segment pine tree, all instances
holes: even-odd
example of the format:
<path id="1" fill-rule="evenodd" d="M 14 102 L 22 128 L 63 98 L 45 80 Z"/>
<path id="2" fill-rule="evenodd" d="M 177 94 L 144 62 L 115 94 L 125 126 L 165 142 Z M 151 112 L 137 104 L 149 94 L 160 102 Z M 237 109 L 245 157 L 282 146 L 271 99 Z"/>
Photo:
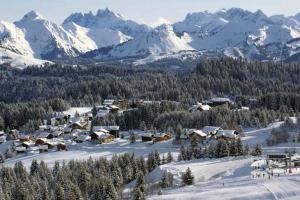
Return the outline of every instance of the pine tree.
<path id="1" fill-rule="evenodd" d="M 261 156 L 262 154 L 262 150 L 261 145 L 257 144 L 253 153 L 254 156 Z"/>
<path id="2" fill-rule="evenodd" d="M 164 188 L 171 187 L 173 184 L 173 174 L 170 173 L 166 171 L 164 171 L 162 176 L 161 183 L 161 187 Z"/>
<path id="3" fill-rule="evenodd" d="M 112 179 L 107 178 L 106 181 L 106 192 L 105 190 L 106 195 L 105 199 L 116 200 L 118 199 L 118 194 L 111 180 Z"/>
<path id="4" fill-rule="evenodd" d="M 193 176 L 191 171 L 189 167 L 188 167 L 186 171 L 182 176 L 182 183 L 185 185 L 192 185 L 194 182 L 194 176 Z"/>
<path id="5" fill-rule="evenodd" d="M 235 141 L 231 141 L 229 146 L 230 156 L 236 156 L 237 154 L 237 143 Z"/>
<path id="6" fill-rule="evenodd" d="M 221 145 L 220 146 L 219 157 L 225 157 L 229 156 L 229 149 L 226 141 L 222 140 L 220 141 Z"/>
<path id="7" fill-rule="evenodd" d="M 54 195 L 56 200 L 64 200 L 65 198 L 65 194 L 64 189 L 62 185 L 58 183 L 55 184 L 55 188 Z"/>
<path id="8" fill-rule="evenodd" d="M 239 156 L 243 155 L 244 151 L 244 147 L 242 142 L 240 138 L 238 138 L 236 142 L 236 152 L 237 150 L 236 154 Z"/>
<path id="9" fill-rule="evenodd" d="M 244 147 L 243 154 L 244 155 L 246 156 L 249 155 L 250 149 L 248 144 L 247 143 Z"/>
<path id="10" fill-rule="evenodd" d="M 167 155 L 167 163 L 169 163 L 173 161 L 173 157 L 171 152 L 169 151 Z"/>
<path id="11" fill-rule="evenodd" d="M 130 143 L 132 144 L 136 143 L 136 134 L 135 136 L 134 132 L 130 132 Z"/>
<path id="12" fill-rule="evenodd" d="M 34 159 L 34 161 L 33 159 L 31 164 L 30 171 L 30 175 L 32 176 L 38 173 L 39 164 L 38 164 L 37 160 Z"/>
<path id="13" fill-rule="evenodd" d="M 141 173 L 139 173 L 136 180 L 136 184 L 135 188 L 133 192 L 133 200 L 142 200 L 146 199 L 145 196 L 146 192 L 145 185 L 144 175 Z"/>
<path id="14" fill-rule="evenodd" d="M 156 167 L 160 165 L 161 165 L 161 161 L 159 152 L 157 151 L 159 150 L 155 150 L 154 153 L 154 162 L 155 166 L 153 167 Z"/>

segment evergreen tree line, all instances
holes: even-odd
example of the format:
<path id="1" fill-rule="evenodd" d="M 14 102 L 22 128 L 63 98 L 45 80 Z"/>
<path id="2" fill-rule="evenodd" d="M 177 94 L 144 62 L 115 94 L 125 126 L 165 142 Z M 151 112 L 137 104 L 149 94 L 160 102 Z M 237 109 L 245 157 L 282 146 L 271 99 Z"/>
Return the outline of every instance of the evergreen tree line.
<path id="1" fill-rule="evenodd" d="M 124 186 L 134 180 L 136 180 L 135 186 L 130 196 L 134 199 L 143 199 L 147 193 L 145 185 L 144 176 L 158 166 L 173 160 L 171 153 L 168 153 L 167 159 L 160 159 L 158 150 L 149 154 L 147 162 L 143 157 L 138 157 L 133 154 L 114 155 L 111 160 L 107 160 L 104 156 L 98 159 L 89 159 L 85 161 L 78 161 L 72 160 L 66 164 L 64 163 L 55 162 L 53 168 L 49 168 L 43 161 L 39 163 L 34 159 L 28 172 L 22 162 L 17 162 L 13 168 L 3 166 L 0 170 L 0 199 L 7 200 L 54 199 L 58 200 L 75 199 L 95 199 L 93 200 L 121 199 Z"/>
<path id="2" fill-rule="evenodd" d="M 163 104 L 156 103 L 151 105 L 147 105 L 136 109 L 125 112 L 121 115 L 111 115 L 103 119 L 94 121 L 96 125 L 119 125 L 122 130 L 129 130 L 133 129 L 150 130 L 156 129 L 166 131 L 171 127 L 173 130 L 170 132 L 176 132 L 175 129 L 180 125 L 185 128 L 196 128 L 201 129 L 205 126 L 219 126 L 225 129 L 236 129 L 240 126 L 247 127 L 264 127 L 278 119 L 284 120 L 288 116 L 297 115 L 289 110 L 281 110 L 275 111 L 262 108 L 263 109 L 243 110 L 227 110 L 221 108 L 203 112 L 188 112 L 186 108 L 182 108 L 182 106 L 167 106 L 166 102 Z"/>
<path id="3" fill-rule="evenodd" d="M 120 124 L 129 123 L 128 128 L 132 128 L 139 125 L 140 120 L 136 123 L 126 119 L 139 118 L 131 115 L 141 115 L 145 112 L 148 116 L 143 119 L 147 126 L 159 126 L 158 121 L 163 120 L 170 115 L 174 118 L 185 115 L 181 108 L 186 108 L 193 103 L 215 96 L 230 96 L 235 100 L 238 106 L 250 106 L 254 110 L 259 109 L 264 110 L 259 114 L 255 114 L 255 119 L 248 120 L 247 124 L 266 124 L 264 119 L 262 123 L 260 118 L 269 119 L 269 112 L 299 113 L 300 105 L 300 80 L 299 76 L 300 64 L 292 64 L 249 62 L 225 58 L 217 60 L 204 60 L 192 71 L 184 74 L 174 71 L 168 71 L 161 69 L 87 65 L 78 67 L 63 65 L 47 66 L 43 68 L 37 68 L 31 67 L 21 71 L 16 69 L 1 67 L 0 72 L 0 127 L 6 127 L 24 126 L 28 129 L 53 111 L 58 111 L 70 106 L 88 106 L 99 105 L 105 98 L 126 99 L 136 99 L 140 98 L 152 100 L 164 100 L 180 102 L 180 108 L 173 107 L 173 114 L 169 108 L 163 111 L 140 111 L 129 113 L 117 123 Z M 174 123 L 171 121 L 164 123 L 169 125 Z M 159 112 L 161 118 L 156 117 Z M 158 120 L 153 123 L 154 117 Z M 59 102 L 54 104 L 50 102 Z"/>

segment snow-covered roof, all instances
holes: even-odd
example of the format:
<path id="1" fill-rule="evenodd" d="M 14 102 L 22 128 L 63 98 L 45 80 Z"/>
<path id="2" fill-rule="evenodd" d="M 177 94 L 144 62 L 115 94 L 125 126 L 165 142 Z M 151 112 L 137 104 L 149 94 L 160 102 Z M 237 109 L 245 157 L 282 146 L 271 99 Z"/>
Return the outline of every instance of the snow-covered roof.
<path id="1" fill-rule="evenodd" d="M 96 134 L 98 138 L 102 139 L 105 138 L 106 138 L 112 135 L 108 134 L 110 133 L 99 131 L 95 131 L 94 134 Z"/>
<path id="2" fill-rule="evenodd" d="M 119 107 L 114 105 L 110 105 L 108 106 L 112 109 L 119 109 Z"/>
<path id="3" fill-rule="evenodd" d="M 202 137 L 206 137 L 208 135 L 206 133 L 201 130 L 193 130 L 189 132 L 189 135 L 194 133 Z"/>
<path id="4" fill-rule="evenodd" d="M 42 138 L 47 138 L 50 134 L 50 132 L 48 132 L 44 131 L 40 133 L 37 138 L 39 139 Z"/>
<path id="5" fill-rule="evenodd" d="M 55 131 L 51 133 L 54 137 L 57 137 L 61 135 L 62 133 L 62 131 Z"/>
<path id="6" fill-rule="evenodd" d="M 0 136 L 6 135 L 5 134 L 5 132 L 4 131 L 0 131 Z"/>
<path id="7" fill-rule="evenodd" d="M 22 135 L 18 138 L 22 140 L 26 140 L 30 139 L 30 136 L 29 135 Z"/>
<path id="8" fill-rule="evenodd" d="M 105 101 L 104 99 L 103 105 L 112 105 L 113 104 L 115 100 L 111 99 L 106 99 Z"/>
<path id="9" fill-rule="evenodd" d="M 216 135 L 218 137 L 222 136 L 232 138 L 236 138 L 236 134 L 234 133 L 237 131 L 233 130 L 219 130 Z"/>
<path id="10" fill-rule="evenodd" d="M 110 110 L 104 109 L 106 110 L 102 109 L 98 111 L 96 116 L 99 117 L 104 117 L 110 113 Z"/>
<path id="11" fill-rule="evenodd" d="M 96 130 L 103 129 L 109 131 L 118 131 L 119 130 L 119 126 L 94 126 L 93 128 L 94 132 Z"/>
<path id="12" fill-rule="evenodd" d="M 84 141 L 89 140 L 92 138 L 90 136 L 86 135 L 78 135 L 76 138 L 77 141 Z"/>
<path id="13" fill-rule="evenodd" d="M 207 134 L 211 133 L 216 134 L 218 130 L 221 130 L 221 127 L 209 126 L 204 126 L 206 127 L 202 128 L 202 131 Z"/>

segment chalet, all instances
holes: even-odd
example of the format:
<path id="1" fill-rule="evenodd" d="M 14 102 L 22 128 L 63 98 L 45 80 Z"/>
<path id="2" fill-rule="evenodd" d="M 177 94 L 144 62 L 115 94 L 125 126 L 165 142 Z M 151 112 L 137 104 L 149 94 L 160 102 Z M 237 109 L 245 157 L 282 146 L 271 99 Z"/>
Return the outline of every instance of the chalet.
<path id="1" fill-rule="evenodd" d="M 0 144 L 4 143 L 5 141 L 6 143 L 6 137 L 7 136 L 4 135 L 0 136 Z"/>
<path id="2" fill-rule="evenodd" d="M 114 105 L 115 101 L 116 100 L 110 99 L 105 99 L 103 103 L 104 106 L 109 106 Z"/>
<path id="3" fill-rule="evenodd" d="M 154 134 L 150 133 L 146 133 L 141 136 L 142 142 L 146 142 L 153 141 L 154 137 Z"/>
<path id="4" fill-rule="evenodd" d="M 191 130 L 188 135 L 188 136 L 190 139 L 195 137 L 196 139 L 197 137 L 198 141 L 203 141 L 207 138 L 207 134 L 201 130 Z"/>
<path id="5" fill-rule="evenodd" d="M 64 127 L 63 131 L 65 135 L 66 134 L 70 134 L 72 132 L 72 128 L 68 127 Z"/>
<path id="6" fill-rule="evenodd" d="M 93 131 L 93 133 L 89 136 L 91 136 L 91 140 L 97 143 L 108 143 L 113 141 L 114 140 L 114 136 L 110 134 L 109 133 L 107 130 L 101 129 L 103 130 Z"/>
<path id="7" fill-rule="evenodd" d="M 206 133 L 206 134 L 208 137 L 213 136 L 215 136 L 219 130 L 223 130 L 222 129 L 221 127 L 208 126 L 206 126 L 202 128 L 202 132 Z"/>
<path id="8" fill-rule="evenodd" d="M 119 126 L 94 126 L 93 129 L 93 131 L 103 130 L 103 129 L 107 131 L 108 131 L 108 133 L 112 135 L 116 138 L 119 138 Z"/>
<path id="9" fill-rule="evenodd" d="M 53 136 L 50 132 L 44 131 L 42 132 L 40 132 L 37 137 L 37 139 L 43 138 L 48 139 L 54 138 L 53 137 Z"/>
<path id="10" fill-rule="evenodd" d="M 17 153 L 21 153 L 26 152 L 29 147 L 30 147 L 31 143 L 27 142 L 22 142 L 22 143 L 16 146 L 16 149 Z"/>
<path id="11" fill-rule="evenodd" d="M 216 139 L 219 140 L 233 140 L 237 139 L 238 135 L 238 132 L 234 130 L 219 130 L 216 135 Z"/>
<path id="12" fill-rule="evenodd" d="M 0 137 L 5 135 L 5 132 L 4 131 L 0 131 Z"/>
<path id="13" fill-rule="evenodd" d="M 6 140 L 15 140 L 19 139 L 19 131 L 15 129 L 11 130 L 10 130 L 7 136 Z"/>
<path id="14" fill-rule="evenodd" d="M 17 153 L 23 153 L 27 151 L 27 148 L 22 146 L 17 146 L 16 149 Z"/>
<path id="15" fill-rule="evenodd" d="M 47 139 L 45 138 L 38 138 L 35 142 L 35 144 L 36 146 L 43 145 L 47 142 Z"/>
<path id="16" fill-rule="evenodd" d="M 114 105 L 110 105 L 109 108 L 111 113 L 117 113 L 119 111 L 119 107 Z"/>
<path id="17" fill-rule="evenodd" d="M 204 111 L 208 111 L 212 108 L 208 105 L 207 105 L 200 103 L 196 103 L 198 104 L 193 105 L 189 108 L 189 112 Z"/>
<path id="18" fill-rule="evenodd" d="M 221 107 L 225 109 L 229 109 L 230 107 L 231 104 L 232 106 L 233 102 L 228 98 L 211 98 L 213 99 L 209 99 L 211 100 L 204 102 L 208 105 L 212 107 Z"/>
<path id="19" fill-rule="evenodd" d="M 53 147 L 57 145 L 51 141 L 47 140 L 48 141 L 44 141 L 46 142 L 43 144 L 48 146 L 48 150 L 49 149 L 55 148 Z"/>
<path id="20" fill-rule="evenodd" d="M 97 112 L 96 117 L 98 118 L 102 118 L 106 116 L 110 113 L 110 110 L 108 109 L 99 109 Z"/>
<path id="21" fill-rule="evenodd" d="M 22 135 L 19 137 L 19 141 L 22 142 L 29 142 L 31 140 L 29 135 Z"/>
<path id="22" fill-rule="evenodd" d="M 154 143 L 155 142 L 159 142 L 166 141 L 170 139 L 171 139 L 171 135 L 163 133 L 161 134 L 155 134 L 153 138 Z"/>
<path id="23" fill-rule="evenodd" d="M 76 143 L 83 143 L 83 142 L 91 140 L 91 136 L 86 135 L 82 134 L 77 136 L 76 136 L 74 140 Z"/>
<path id="24" fill-rule="evenodd" d="M 63 132 L 58 130 L 57 131 L 51 132 L 50 135 L 52 135 L 52 138 L 58 138 L 62 136 L 63 134 Z"/>
<path id="25" fill-rule="evenodd" d="M 71 123 L 69 126 L 69 128 L 73 129 L 72 130 L 76 129 L 80 129 L 83 130 L 87 129 L 88 123 L 84 122 L 73 122 L 75 123 Z"/>
<path id="26" fill-rule="evenodd" d="M 57 145 L 57 149 L 58 151 L 62 151 L 67 150 L 67 148 L 65 144 L 66 143 L 60 143 L 58 144 Z"/>

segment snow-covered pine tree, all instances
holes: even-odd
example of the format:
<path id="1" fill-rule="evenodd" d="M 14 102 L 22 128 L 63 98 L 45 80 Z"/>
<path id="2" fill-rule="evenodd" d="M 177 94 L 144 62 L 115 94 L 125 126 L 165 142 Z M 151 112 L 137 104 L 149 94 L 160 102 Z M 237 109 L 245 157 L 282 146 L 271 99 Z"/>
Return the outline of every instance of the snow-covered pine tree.
<path id="1" fill-rule="evenodd" d="M 169 163 L 173 161 L 173 157 L 171 152 L 169 151 L 167 155 L 167 163 Z"/>
<path id="2" fill-rule="evenodd" d="M 191 171 L 189 167 L 188 167 L 186 171 L 182 176 L 182 181 L 183 185 L 192 185 L 194 182 L 194 176 L 193 176 Z"/>

